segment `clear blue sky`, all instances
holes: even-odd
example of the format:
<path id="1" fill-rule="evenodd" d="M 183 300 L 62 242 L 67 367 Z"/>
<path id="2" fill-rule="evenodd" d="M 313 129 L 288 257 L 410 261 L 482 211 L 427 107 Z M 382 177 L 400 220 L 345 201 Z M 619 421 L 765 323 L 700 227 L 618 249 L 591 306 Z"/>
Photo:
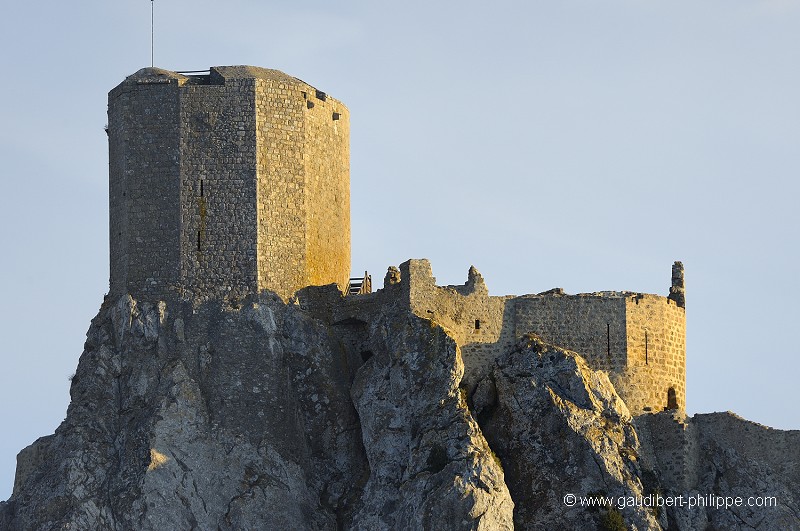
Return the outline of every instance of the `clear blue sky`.
<path id="1" fill-rule="evenodd" d="M 483 273 L 492 294 L 527 294 L 561 286 L 568 292 L 628 290 L 667 294 L 672 261 L 682 259 L 686 266 L 688 334 L 688 412 L 730 411 L 777 428 L 800 428 L 795 390 L 800 361 L 795 335 L 800 321 L 797 178 L 800 173 L 800 3 L 793 1 L 527 1 L 285 2 L 156 0 L 156 66 L 186 71 L 217 65 L 248 64 L 281 69 L 341 99 L 351 110 L 353 272 L 369 270 L 379 284 L 387 267 L 411 258 L 429 257 L 440 284 L 463 283 L 471 263 Z M 150 60 L 150 1 L 81 2 L 19 2 L 5 6 L 0 23 L 4 77 L 0 85 L 1 229 L 0 371 L 0 500 L 10 495 L 16 453 L 38 437 L 52 433 L 67 411 L 69 375 L 74 372 L 88 325 L 103 300 L 108 278 L 106 93 Z"/>

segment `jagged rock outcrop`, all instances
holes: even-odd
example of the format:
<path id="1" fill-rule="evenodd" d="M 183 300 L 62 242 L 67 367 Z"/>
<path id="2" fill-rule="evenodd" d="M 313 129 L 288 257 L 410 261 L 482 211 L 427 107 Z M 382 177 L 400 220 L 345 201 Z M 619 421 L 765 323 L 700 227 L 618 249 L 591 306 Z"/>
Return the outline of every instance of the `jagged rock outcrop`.
<path id="1" fill-rule="evenodd" d="M 12 499 L 0 504 L 0 530 L 78 529 L 149 530 L 176 529 L 594 529 L 798 529 L 800 432 L 773 431 L 727 414 L 699 415 L 689 420 L 676 411 L 632 417 L 604 372 L 591 370 L 580 355 L 545 343 L 532 334 L 500 357 L 470 394 L 463 385 L 464 366 L 454 337 L 434 320 L 421 318 L 399 304 L 385 306 L 371 322 L 325 322 L 268 293 L 242 300 L 214 301 L 198 305 L 137 302 L 128 296 L 106 301 L 91 325 L 72 388 L 67 418 L 53 435 L 43 437 L 21 452 Z M 580 499 L 712 494 L 719 496 L 776 496 L 777 508 L 658 508 L 635 505 L 583 506 Z M 566 494 L 575 494 L 575 504 L 564 504 Z"/>
<path id="2" fill-rule="evenodd" d="M 502 471 L 469 411 L 459 387 L 464 371 L 456 343 L 441 327 L 408 312 L 404 315 L 382 315 L 372 327 L 370 345 L 375 353 L 359 371 L 351 392 L 362 422 L 363 437 L 372 473 L 365 487 L 362 507 L 356 515 L 354 527 L 361 529 L 509 530 L 513 528 L 513 503 L 503 480 Z"/>
<path id="3" fill-rule="evenodd" d="M 349 383 L 355 368 L 325 326 L 275 298 L 266 296 L 233 306 L 221 303 L 170 308 L 163 304 L 138 303 L 129 297 L 105 304 L 92 326 L 71 389 L 72 399 L 66 419 L 54 435 L 41 439 L 20 454 L 15 494 L 1 512 L 7 529 L 335 529 L 338 518 L 346 521 L 367 473 L 356 413 L 349 396 Z"/>
<path id="4" fill-rule="evenodd" d="M 504 466 L 507 481 L 517 506 L 514 523 L 520 528 L 554 529 L 591 528 L 611 517 L 615 508 L 587 510 L 578 503 L 574 506 L 564 505 L 565 495 L 586 496 L 641 497 L 645 494 L 636 460 L 639 444 L 628 409 L 616 393 L 605 372 L 593 372 L 581 357 L 571 352 L 545 344 L 536 336 L 530 335 L 514 350 L 499 358 L 491 375 L 480 382 L 473 396 L 474 406 L 482 429 Z M 632 529 L 658 529 L 659 524 L 654 514 L 642 506 L 624 509 L 621 515 Z"/>

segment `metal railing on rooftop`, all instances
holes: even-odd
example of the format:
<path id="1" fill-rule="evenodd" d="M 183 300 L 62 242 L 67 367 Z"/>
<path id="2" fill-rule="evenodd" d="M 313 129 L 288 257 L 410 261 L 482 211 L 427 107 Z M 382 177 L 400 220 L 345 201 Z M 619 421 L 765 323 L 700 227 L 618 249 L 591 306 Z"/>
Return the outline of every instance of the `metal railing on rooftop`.
<path id="1" fill-rule="evenodd" d="M 363 277 L 350 277 L 346 291 L 346 295 L 359 295 L 372 293 L 371 277 L 366 270 Z"/>

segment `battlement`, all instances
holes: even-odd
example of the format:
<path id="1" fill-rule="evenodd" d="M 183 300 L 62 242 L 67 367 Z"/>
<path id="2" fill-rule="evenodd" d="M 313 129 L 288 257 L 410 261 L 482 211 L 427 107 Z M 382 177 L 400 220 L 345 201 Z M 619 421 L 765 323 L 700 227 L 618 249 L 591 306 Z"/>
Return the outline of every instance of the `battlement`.
<path id="1" fill-rule="evenodd" d="M 148 67 L 130 76 L 109 93 L 110 209 L 110 292 L 115 295 L 127 292 L 144 300 L 176 297 L 202 299 L 233 294 L 243 295 L 269 289 L 286 299 L 303 286 L 335 283 L 344 289 L 350 274 L 349 142 L 349 113 L 344 105 L 311 85 L 278 71 L 248 66 L 212 67 L 207 75 L 194 76 Z"/>

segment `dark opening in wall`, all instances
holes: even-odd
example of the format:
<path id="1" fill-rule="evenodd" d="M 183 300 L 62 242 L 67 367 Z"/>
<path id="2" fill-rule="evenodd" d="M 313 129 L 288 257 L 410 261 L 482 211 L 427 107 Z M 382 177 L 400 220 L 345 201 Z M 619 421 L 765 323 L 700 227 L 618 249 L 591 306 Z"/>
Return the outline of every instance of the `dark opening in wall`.
<path id="1" fill-rule="evenodd" d="M 200 183 L 200 197 L 203 197 L 204 195 L 204 182 L 201 178 Z"/>
<path id="2" fill-rule="evenodd" d="M 474 326 L 476 330 L 479 330 L 481 327 L 481 321 L 478 319 L 476 319 L 474 323 Z"/>
<path id="3" fill-rule="evenodd" d="M 198 231 L 197 234 L 197 250 L 200 251 L 201 251 L 201 231 Z"/>
<path id="4" fill-rule="evenodd" d="M 332 118 L 335 122 L 336 121 L 340 119 L 340 113 L 336 112 L 333 112 L 332 114 Z"/>
<path id="5" fill-rule="evenodd" d="M 645 332 L 645 362 L 647 366 L 649 360 L 648 349 L 648 333 L 646 329 Z"/>
<path id="6" fill-rule="evenodd" d="M 368 361 L 372 356 L 373 358 L 373 352 L 369 350 L 362 350 L 360 353 L 361 358 L 363 362 L 364 362 Z"/>
<path id="7" fill-rule="evenodd" d="M 305 99 L 307 99 L 307 93 L 305 91 L 301 91 L 302 97 Z"/>
<path id="8" fill-rule="evenodd" d="M 673 410 L 678 409 L 677 397 L 674 387 L 670 387 L 667 392 L 667 403 L 666 410 Z"/>
<path id="9" fill-rule="evenodd" d="M 308 109 L 312 109 L 314 107 L 314 103 L 312 101 L 308 100 L 307 103 L 307 107 Z"/>
<path id="10" fill-rule="evenodd" d="M 611 355 L 611 351 L 610 334 L 610 323 L 607 323 L 607 355 L 610 359 Z"/>
<path id="11" fill-rule="evenodd" d="M 319 90 L 316 90 L 316 98 L 322 101 L 326 101 L 327 96 L 326 93 L 323 92 Z"/>

